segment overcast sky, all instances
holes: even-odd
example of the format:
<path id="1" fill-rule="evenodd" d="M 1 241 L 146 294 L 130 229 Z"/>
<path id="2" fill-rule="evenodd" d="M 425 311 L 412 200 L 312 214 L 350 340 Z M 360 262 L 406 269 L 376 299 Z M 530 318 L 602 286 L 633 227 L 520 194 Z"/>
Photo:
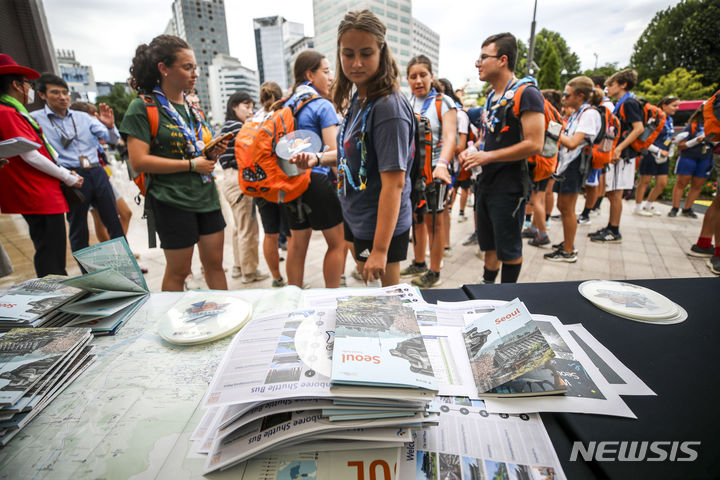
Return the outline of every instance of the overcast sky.
<path id="1" fill-rule="evenodd" d="M 171 15 L 171 0 L 43 0 L 50 30 L 55 48 L 75 50 L 78 61 L 92 66 L 97 81 L 124 81 L 128 76 L 128 68 L 136 47 L 163 32 Z M 634 43 L 657 11 L 679 2 L 667 0 L 538 0 L 537 31 L 545 28 L 561 33 L 573 51 L 579 55 L 583 69 L 593 67 L 598 54 L 598 66 L 608 62 L 617 62 L 622 66 L 628 64 Z M 474 65 L 483 39 L 494 33 L 508 31 L 525 41 L 529 38 L 534 0 L 443 0 L 414 0 L 412 15 L 440 34 L 440 76 L 448 77 L 457 88 L 477 75 Z M 248 67 L 256 69 L 256 61 L 252 18 L 281 14 L 290 21 L 304 23 L 307 36 L 313 35 L 312 0 L 225 0 L 230 52 Z"/>

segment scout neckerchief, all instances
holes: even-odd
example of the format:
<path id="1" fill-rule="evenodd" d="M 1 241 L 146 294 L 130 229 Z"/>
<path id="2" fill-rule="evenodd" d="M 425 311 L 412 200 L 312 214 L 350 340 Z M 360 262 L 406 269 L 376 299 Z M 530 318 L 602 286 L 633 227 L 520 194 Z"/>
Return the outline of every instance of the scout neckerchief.
<path id="1" fill-rule="evenodd" d="M 433 87 L 430 91 L 425 99 L 422 107 L 420 113 L 421 116 L 425 116 L 425 114 L 430 105 L 437 95 L 437 90 Z M 416 97 L 413 96 L 413 108 L 415 104 Z"/>
<path id="2" fill-rule="evenodd" d="M 352 131 L 361 116 L 361 133 L 360 137 L 357 141 L 356 148 L 360 151 L 361 161 L 358 173 L 359 185 L 355 184 L 352 172 L 349 167 L 344 147 L 344 142 L 347 124 L 351 112 L 348 111 L 342 122 L 338 138 L 338 150 L 339 154 L 338 163 L 338 172 L 337 191 L 339 195 L 345 195 L 348 183 L 355 192 L 366 189 L 367 183 L 366 157 L 367 151 L 365 139 L 367 118 L 374 102 L 369 102 L 355 115 L 353 121 L 347 129 Z M 357 91 L 351 99 L 351 109 L 357 99 Z"/>
<path id="3" fill-rule="evenodd" d="M 617 116 L 622 104 L 629 98 L 634 98 L 634 94 L 631 92 L 626 92 L 618 101 L 614 108 L 613 113 L 613 114 Z"/>
<path id="4" fill-rule="evenodd" d="M 577 122 L 585 111 L 590 107 L 590 103 L 585 103 L 569 117 L 565 131 L 565 135 L 568 136 L 572 126 Z"/>
<path id="5" fill-rule="evenodd" d="M 500 121 L 500 120 L 497 116 L 497 111 L 500 107 L 504 107 L 509 99 L 511 99 L 513 95 L 509 94 L 508 91 L 513 83 L 516 80 L 514 76 L 507 83 L 502 95 L 498 96 L 497 100 L 493 101 L 495 93 L 494 89 L 488 96 L 483 115 L 483 122 L 485 131 L 494 134 L 495 128 Z M 519 80 L 517 83 L 519 87 Z"/>
<path id="6" fill-rule="evenodd" d="M 672 116 L 667 115 L 665 124 L 663 128 L 663 132 L 664 140 L 663 145 L 669 149 L 670 143 L 671 143 L 674 131 L 674 124 Z"/>
<path id="7" fill-rule="evenodd" d="M 153 93 L 161 106 L 164 109 L 179 128 L 186 142 L 186 154 L 191 158 L 202 156 L 202 152 L 205 146 L 203 139 L 203 127 L 207 128 L 213 136 L 214 134 L 212 128 L 205 122 L 197 110 L 189 104 L 183 91 L 183 103 L 190 122 L 190 127 L 179 114 L 171 102 L 169 102 L 159 85 L 153 89 Z M 202 182 L 208 182 L 213 178 L 209 175 L 201 174 Z"/>
<path id="8" fill-rule="evenodd" d="M 0 102 L 16 110 L 19 114 L 25 118 L 41 139 L 46 149 L 51 156 L 53 161 L 57 156 L 56 152 L 47 139 L 44 133 L 33 117 L 30 116 L 24 105 L 15 98 L 7 94 L 2 94 L 0 97 Z"/>

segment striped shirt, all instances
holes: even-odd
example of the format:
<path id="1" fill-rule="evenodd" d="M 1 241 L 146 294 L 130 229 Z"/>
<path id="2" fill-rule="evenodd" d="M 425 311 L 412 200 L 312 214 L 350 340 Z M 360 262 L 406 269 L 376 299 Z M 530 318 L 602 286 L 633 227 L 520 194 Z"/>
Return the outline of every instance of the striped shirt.
<path id="1" fill-rule="evenodd" d="M 228 146 L 225 152 L 219 156 L 219 160 L 220 164 L 223 169 L 233 168 L 238 169 L 234 151 L 235 143 L 235 136 L 242 126 L 242 122 L 235 120 L 228 120 L 223 124 L 220 135 L 227 133 L 233 133 L 233 137 L 229 140 Z"/>

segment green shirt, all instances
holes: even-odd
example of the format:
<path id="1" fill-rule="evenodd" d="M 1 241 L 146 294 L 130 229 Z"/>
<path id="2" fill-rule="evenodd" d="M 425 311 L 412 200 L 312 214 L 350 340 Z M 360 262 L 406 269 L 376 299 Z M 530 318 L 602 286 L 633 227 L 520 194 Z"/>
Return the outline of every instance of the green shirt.
<path id="1" fill-rule="evenodd" d="M 152 174 L 148 189 L 148 193 L 158 200 L 189 211 L 200 212 L 220 210 L 220 203 L 217 189 L 214 181 L 204 182 L 198 173 L 188 171 L 168 174 Z M 184 165 L 189 165 L 185 156 L 185 141 L 180 129 L 165 110 L 158 103 L 159 127 L 155 141 L 151 137 L 150 128 L 145 105 L 142 98 L 136 98 L 130 104 L 122 122 L 120 133 L 134 137 L 150 145 L 150 155 L 182 161 Z M 172 104 L 189 126 L 190 124 L 185 107 L 181 104 Z"/>

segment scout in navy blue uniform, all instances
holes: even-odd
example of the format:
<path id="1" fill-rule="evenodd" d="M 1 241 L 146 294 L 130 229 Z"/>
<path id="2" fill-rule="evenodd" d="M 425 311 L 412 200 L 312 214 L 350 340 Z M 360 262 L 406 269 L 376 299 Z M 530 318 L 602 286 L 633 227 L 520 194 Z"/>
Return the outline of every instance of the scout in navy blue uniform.
<path id="1" fill-rule="evenodd" d="M 683 132 L 688 135 L 678 144 L 679 156 L 675 169 L 677 180 L 672 193 L 672 208 L 668 215 L 672 217 L 676 216 L 680 205 L 685 187 L 690 183 L 690 188 L 681 214 L 686 217 L 697 218 L 691 207 L 702 189 L 703 184 L 709 176 L 711 171 L 713 155 L 713 145 L 705 140 L 705 134 L 703 126 L 703 117 L 702 106 L 692 114 Z"/>
<path id="2" fill-rule="evenodd" d="M 539 154 L 542 150 L 544 141 L 544 100 L 539 90 L 531 83 L 521 95 L 519 119 L 509 118 L 507 123 L 503 122 L 506 111 L 511 107 L 517 80 L 513 74 L 517 55 L 517 41 L 511 33 L 503 33 L 489 37 L 483 44 L 480 57 L 476 62 L 480 80 L 489 82 L 493 89 L 483 114 L 483 125 L 485 136 L 484 150 L 477 152 L 464 151 L 459 156 L 465 170 L 482 165 L 482 172 L 478 178 L 476 192 L 478 242 L 485 253 L 485 268 L 483 280 L 491 284 L 497 276 L 501 262 L 503 266 L 501 279 L 503 283 L 517 282 L 522 262 L 522 230 L 525 202 L 526 182 L 530 181 L 526 161 L 528 157 Z"/>

